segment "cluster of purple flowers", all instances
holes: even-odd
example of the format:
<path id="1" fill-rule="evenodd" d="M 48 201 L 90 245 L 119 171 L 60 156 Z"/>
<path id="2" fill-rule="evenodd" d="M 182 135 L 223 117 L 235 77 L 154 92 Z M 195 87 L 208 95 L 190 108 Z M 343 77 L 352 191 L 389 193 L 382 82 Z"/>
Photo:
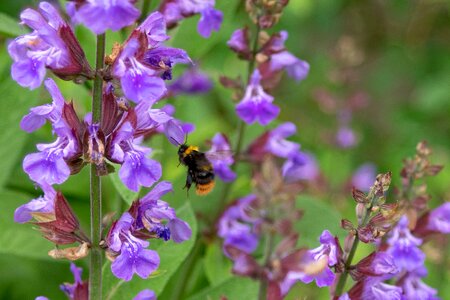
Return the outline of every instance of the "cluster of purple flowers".
<path id="1" fill-rule="evenodd" d="M 274 87 L 273 78 L 277 78 L 281 71 L 285 70 L 289 76 L 299 81 L 304 79 L 307 75 L 309 71 L 309 64 L 299 59 L 285 49 L 284 43 L 289 35 L 284 31 L 272 35 L 265 44 L 258 49 L 251 49 L 248 28 L 235 30 L 227 44 L 230 48 L 238 54 L 241 58 L 249 60 L 255 59 L 256 54 L 265 58 L 253 72 L 246 88 L 244 96 L 240 102 L 236 107 L 236 112 L 240 119 L 249 124 L 251 124 L 257 121 L 262 125 L 267 125 L 277 117 L 280 111 L 279 107 L 273 104 L 274 97 L 265 92 L 265 88 Z"/>
<path id="2" fill-rule="evenodd" d="M 79 247 L 52 250 L 50 255 L 55 258 L 67 258 L 73 260 L 86 256 L 92 243 L 81 229 L 78 220 L 64 196 L 52 187 L 66 181 L 70 175 L 77 174 L 86 164 L 95 164 L 98 177 L 114 172 L 114 164 L 120 164 L 119 177 L 128 190 L 137 191 L 142 187 L 150 187 L 160 180 L 162 173 L 161 163 L 150 158 L 152 150 L 142 142 L 156 134 L 164 134 L 171 143 L 177 146 L 185 142 L 187 133 L 193 131 L 193 126 L 173 118 L 175 108 L 169 104 L 155 109 L 154 104 L 166 96 L 182 93 L 200 93 L 208 91 L 212 86 L 211 81 L 195 67 L 189 68 L 187 72 L 169 86 L 165 82 L 172 79 L 172 69 L 177 63 L 192 64 L 191 60 L 184 50 L 165 46 L 165 42 L 170 38 L 166 33 L 166 22 L 172 27 L 183 18 L 200 13 L 199 33 L 207 38 L 213 30 L 218 31 L 222 20 L 222 13 L 214 8 L 214 1 L 167 1 L 161 4 L 160 12 L 151 13 L 141 24 L 134 29 L 123 44 L 116 43 L 110 55 L 105 57 L 105 66 L 100 70 L 92 70 L 73 31 L 54 6 L 47 2 L 40 2 L 39 10 L 25 9 L 20 16 L 22 23 L 31 28 L 32 32 L 18 37 L 9 43 L 8 50 L 13 62 L 11 69 L 12 78 L 20 85 L 32 89 L 38 88 L 43 82 L 52 99 L 51 103 L 32 108 L 19 124 L 23 130 L 30 133 L 42 127 L 48 120 L 57 139 L 51 143 L 37 145 L 38 152 L 29 154 L 24 158 L 23 169 L 45 194 L 17 208 L 14 217 L 16 222 L 25 223 L 33 220 L 46 238 L 58 245 L 80 243 Z M 124 280 L 130 280 L 136 272 L 141 278 L 146 278 L 159 267 L 159 256 L 156 251 L 148 249 L 150 239 L 156 238 L 180 243 L 191 238 L 191 230 L 188 224 L 177 217 L 175 210 L 159 198 L 173 189 L 169 182 L 161 181 L 146 196 L 135 201 L 128 210 L 113 224 L 104 240 L 108 258 L 112 260 L 111 269 L 114 275 Z M 99 36 L 109 30 L 116 31 L 135 23 L 140 14 L 133 0 L 78 0 L 68 2 L 66 7 L 73 24 L 83 24 Z M 66 102 L 55 81 L 50 78 L 45 79 L 47 69 L 60 78 L 80 83 L 100 76 L 102 81 L 101 113 L 100 122 L 94 122 L 90 112 L 83 119 L 79 119 L 72 102 Z M 88 299 L 88 284 L 81 280 L 81 270 L 72 264 L 71 269 L 75 278 L 75 283 L 62 285 L 62 289 L 70 299 Z M 233 161 L 231 154 L 226 161 L 213 161 L 218 173 L 225 180 L 233 180 L 236 176 L 228 167 Z M 225 137 L 218 134 L 212 141 L 212 150 L 231 149 Z M 136 300 L 157 299 L 153 291 L 145 290 L 136 296 Z"/>
<path id="3" fill-rule="evenodd" d="M 114 261 L 111 265 L 111 269 L 114 275 L 126 281 L 131 280 L 135 273 L 144 278 L 148 278 L 149 275 L 159 267 L 159 254 L 155 251 L 146 249 L 149 245 L 148 238 L 159 238 L 165 241 L 172 240 L 177 243 L 183 242 L 191 237 L 191 230 L 188 224 L 182 220 L 178 219 L 174 209 L 169 206 L 166 202 L 160 200 L 161 196 L 172 190 L 172 185 L 168 182 L 163 181 L 159 183 L 144 197 L 135 201 L 127 212 L 124 213 L 119 220 L 112 225 L 106 239 L 108 247 L 108 256 Z"/>
<path id="4" fill-rule="evenodd" d="M 69 300 L 84 300 L 89 298 L 88 291 L 88 281 L 82 281 L 82 268 L 77 267 L 74 263 L 70 263 L 70 270 L 74 277 L 74 284 L 66 283 L 60 284 L 60 288 L 65 294 Z M 142 291 L 132 299 L 135 300 L 156 300 L 156 296 L 154 292 L 147 289 Z M 39 296 L 34 299 L 37 300 L 49 300 L 46 296 Z"/>

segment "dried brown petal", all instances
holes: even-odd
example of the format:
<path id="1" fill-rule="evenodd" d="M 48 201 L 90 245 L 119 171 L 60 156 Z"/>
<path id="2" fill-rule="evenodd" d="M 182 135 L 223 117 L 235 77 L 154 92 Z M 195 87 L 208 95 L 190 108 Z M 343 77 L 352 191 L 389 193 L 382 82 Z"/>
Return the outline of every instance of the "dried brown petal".
<path id="1" fill-rule="evenodd" d="M 72 261 L 78 260 L 78 259 L 86 257 L 89 253 L 89 247 L 88 243 L 83 243 L 77 247 L 71 247 L 63 249 L 54 249 L 49 251 L 48 254 L 51 257 L 55 259 L 68 259 Z"/>

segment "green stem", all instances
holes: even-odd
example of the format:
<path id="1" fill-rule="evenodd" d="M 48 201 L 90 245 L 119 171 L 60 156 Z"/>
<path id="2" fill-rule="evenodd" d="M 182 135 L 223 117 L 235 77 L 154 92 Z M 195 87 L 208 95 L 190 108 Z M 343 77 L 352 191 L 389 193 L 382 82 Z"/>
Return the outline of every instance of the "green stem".
<path id="1" fill-rule="evenodd" d="M 246 127 L 246 123 L 240 119 L 239 124 L 239 129 L 235 151 L 235 162 L 232 167 L 233 172 L 235 170 L 236 166 L 239 161 L 242 149 L 245 132 Z M 251 59 L 249 62 L 247 72 L 247 86 L 250 82 L 251 76 L 255 67 L 256 56 L 258 49 L 258 42 L 260 30 L 259 22 L 256 27 L 255 37 L 253 42 L 252 51 L 253 54 Z M 225 185 L 220 198 L 218 208 L 220 213 L 225 204 L 231 190 L 232 184 L 233 183 L 229 183 Z"/>
<path id="2" fill-rule="evenodd" d="M 102 299 L 102 250 L 99 245 L 101 240 L 101 224 L 102 220 L 101 201 L 101 182 L 100 178 L 97 174 L 95 164 L 91 164 L 90 173 L 90 205 L 91 237 L 90 264 L 89 287 L 89 300 Z M 101 120 L 102 98 L 102 89 L 103 81 L 101 71 L 104 66 L 105 44 L 105 34 L 97 36 L 96 70 L 94 81 L 92 104 L 92 123 L 99 123 Z"/>
<path id="3" fill-rule="evenodd" d="M 339 280 L 336 286 L 335 293 L 334 293 L 336 298 L 337 297 L 341 295 L 345 286 L 348 275 L 348 270 L 351 265 L 359 243 L 359 239 L 357 235 L 358 234 L 356 234 L 344 265 L 344 270 L 342 274 L 340 275 Z M 358 226 L 362 227 L 366 226 L 370 216 L 371 211 L 376 202 L 378 198 L 374 195 L 372 195 L 370 205 L 366 210 L 364 217 L 360 225 Z"/>
<path id="4" fill-rule="evenodd" d="M 268 234 L 265 247 L 264 258 L 264 266 L 268 268 L 271 258 L 274 247 L 274 234 L 272 231 Z M 263 300 L 267 299 L 267 284 L 268 284 L 267 280 L 263 278 L 264 279 L 260 279 L 260 282 L 258 296 L 258 300 Z"/>
<path id="5" fill-rule="evenodd" d="M 153 1 L 149 0 L 144 0 L 143 3 L 141 11 L 141 15 L 138 22 L 141 23 L 146 19 L 150 9 L 151 3 Z"/>

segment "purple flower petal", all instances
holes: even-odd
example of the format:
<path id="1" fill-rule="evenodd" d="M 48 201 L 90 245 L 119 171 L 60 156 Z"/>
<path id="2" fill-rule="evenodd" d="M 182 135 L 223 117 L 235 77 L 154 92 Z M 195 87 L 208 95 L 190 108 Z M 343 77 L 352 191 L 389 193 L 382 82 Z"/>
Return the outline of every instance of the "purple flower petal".
<path id="1" fill-rule="evenodd" d="M 131 280 L 134 274 L 135 273 L 144 279 L 148 278 L 150 274 L 158 268 L 160 260 L 157 252 L 156 251 L 144 249 L 141 244 L 135 243 L 131 243 L 125 242 L 122 247 L 120 255 L 117 257 L 111 265 L 111 269 L 114 275 L 119 278 L 127 281 Z"/>
<path id="2" fill-rule="evenodd" d="M 123 163 L 119 172 L 119 176 L 123 183 L 131 190 L 137 192 L 141 186 L 149 187 L 159 180 L 162 174 L 161 164 L 155 160 L 147 159 L 142 152 L 132 151 L 125 154 L 124 163 Z"/>
<path id="3" fill-rule="evenodd" d="M 15 210 L 14 217 L 14 221 L 20 223 L 24 223 L 30 221 L 32 218 L 32 213 L 35 212 L 48 213 L 54 211 L 54 201 L 56 196 L 56 192 L 52 186 L 43 184 L 42 188 L 44 192 L 44 196 L 39 197 L 30 201 L 30 202 L 19 207 Z"/>
<path id="4" fill-rule="evenodd" d="M 138 295 L 132 300 L 155 300 L 157 299 L 155 294 L 154 291 L 152 291 L 147 289 L 138 293 Z"/>
<path id="5" fill-rule="evenodd" d="M 430 229 L 441 233 L 446 234 L 450 233 L 450 202 L 447 202 L 431 211 L 429 218 L 429 222 L 427 226 Z"/>
<path id="6" fill-rule="evenodd" d="M 190 239 L 191 235 L 192 235 L 192 231 L 189 225 L 189 224 L 184 221 L 177 218 L 173 218 L 175 219 L 170 220 L 168 224 L 168 226 L 170 230 L 173 241 L 177 243 L 180 243 L 189 239 Z"/>
<path id="7" fill-rule="evenodd" d="M 221 11 L 211 8 L 207 8 L 209 9 L 205 9 L 200 12 L 201 16 L 201 17 L 198 23 L 197 29 L 199 33 L 202 37 L 206 38 L 210 37 L 212 31 L 218 31 L 220 28 L 223 19 L 223 15 Z"/>
<path id="8" fill-rule="evenodd" d="M 55 152 L 51 153 L 43 152 L 38 153 L 33 153 L 26 156 L 23 162 L 23 167 L 24 171 L 28 174 L 31 179 L 36 182 L 42 184 L 47 184 L 51 185 L 56 184 L 60 184 L 67 180 L 70 174 L 70 169 L 67 164 L 64 160 L 61 152 Z"/>
<path id="9" fill-rule="evenodd" d="M 117 31 L 125 27 L 133 24 L 140 15 L 140 11 L 134 6 L 130 0 L 91 0 L 83 2 L 77 6 L 68 8 L 74 12 L 72 19 L 77 23 L 82 23 L 96 34 L 101 34 L 108 30 Z"/>

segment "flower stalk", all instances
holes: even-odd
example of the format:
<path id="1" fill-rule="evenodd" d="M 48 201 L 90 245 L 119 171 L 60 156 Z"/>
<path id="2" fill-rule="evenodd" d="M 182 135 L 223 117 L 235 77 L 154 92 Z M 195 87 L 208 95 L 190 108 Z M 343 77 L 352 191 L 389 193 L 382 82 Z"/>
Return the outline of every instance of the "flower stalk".
<path id="1" fill-rule="evenodd" d="M 351 247 L 344 264 L 344 270 L 340 276 L 338 282 L 336 286 L 335 295 L 337 297 L 341 295 L 345 286 L 348 275 L 348 271 L 350 267 L 360 241 L 358 237 L 358 233 L 359 232 L 355 231 L 355 235 Z M 374 188 L 372 188 L 369 197 L 370 201 L 368 207 L 367 205 L 365 210 L 364 215 L 360 224 L 358 224 L 360 228 L 366 226 L 369 220 L 372 210 L 376 205 L 379 199 L 374 192 Z"/>
<path id="2" fill-rule="evenodd" d="M 256 30 L 252 48 L 252 56 L 250 60 L 248 65 L 247 78 L 247 86 L 250 82 L 251 78 L 254 68 L 255 68 L 256 56 L 258 49 L 258 44 L 259 34 L 261 29 L 259 23 L 256 23 Z M 246 122 L 240 119 L 239 120 L 239 130 L 236 145 L 234 156 L 235 158 L 235 162 L 232 168 L 234 171 L 239 161 L 241 155 L 246 127 Z M 222 195 L 220 199 L 219 206 L 219 213 L 221 212 L 230 193 L 233 182 L 226 184 L 223 190 Z"/>
<path id="3" fill-rule="evenodd" d="M 101 182 L 100 178 L 97 174 L 97 167 L 95 164 L 91 164 L 90 169 L 90 211 L 91 233 L 90 269 L 89 284 L 89 299 L 102 299 L 101 292 L 102 294 L 102 251 L 100 247 L 101 235 L 101 229 L 102 214 L 101 207 L 102 203 L 101 194 Z M 101 73 L 104 67 L 105 45 L 105 34 L 97 35 L 96 58 L 96 68 L 94 82 L 92 104 L 92 124 L 100 123 L 101 119 L 101 107 L 103 79 Z"/>

